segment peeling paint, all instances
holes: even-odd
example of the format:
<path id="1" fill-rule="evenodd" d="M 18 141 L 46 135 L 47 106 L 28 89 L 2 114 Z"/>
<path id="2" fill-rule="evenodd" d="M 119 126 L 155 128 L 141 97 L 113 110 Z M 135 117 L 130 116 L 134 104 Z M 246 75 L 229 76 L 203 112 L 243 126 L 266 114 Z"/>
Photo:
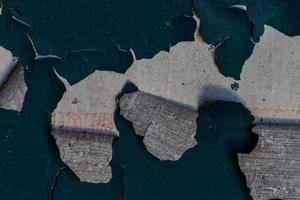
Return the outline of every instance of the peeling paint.
<path id="1" fill-rule="evenodd" d="M 279 199 L 290 200 L 295 199 L 299 199 L 300 195 L 300 147 L 299 149 L 300 135 L 299 126 L 289 125 L 271 125 L 265 124 L 263 125 L 256 125 L 253 130 L 259 137 L 258 143 L 254 150 L 249 154 L 239 154 L 239 162 L 241 169 L 245 175 L 247 180 L 247 184 L 251 191 L 250 193 L 254 200 Z"/>
<path id="2" fill-rule="evenodd" d="M 12 53 L 8 50 L 0 46 L 0 75 L 1 73 L 0 80 L 0 87 L 2 87 L 8 79 L 12 72 L 14 70 L 18 63 L 18 59 L 17 57 L 13 57 Z"/>
<path id="3" fill-rule="evenodd" d="M 0 17 L 2 15 L 2 11 L 3 7 L 2 1 L 0 1 Z"/>
<path id="4" fill-rule="evenodd" d="M 196 121 L 198 114 L 193 111 L 177 105 L 164 99 L 139 91 L 137 92 L 126 94 L 120 98 L 120 107 L 121 113 L 127 120 L 131 121 L 135 130 L 136 134 L 144 137 L 143 141 L 148 151 L 161 160 L 178 160 L 183 154 L 187 150 L 197 145 L 197 141 L 194 137 L 196 133 L 196 127 L 197 129 Z"/>
<path id="5" fill-rule="evenodd" d="M 233 5 L 231 6 L 230 7 L 230 8 L 234 8 L 242 10 L 246 12 L 247 12 L 247 6 L 245 5 Z"/>
<path id="6" fill-rule="evenodd" d="M 18 58 L 12 56 L 11 52 L 7 50 L 0 46 L 0 87 L 1 88 L 0 93 L 0 108 L 10 110 L 15 110 L 20 112 L 22 108 L 27 88 L 24 78 L 24 67 L 20 64 L 18 64 Z"/>
<path id="7" fill-rule="evenodd" d="M 92 183 L 105 183 L 109 182 L 112 177 L 111 167 L 108 165 L 112 158 L 112 143 L 114 135 L 103 134 L 87 132 L 86 130 L 66 130 L 61 128 L 52 130 L 51 134 L 52 134 L 56 141 L 56 143 L 60 152 L 60 156 L 63 162 L 76 174 L 80 181 Z"/>
<path id="8" fill-rule="evenodd" d="M 114 137 L 118 135 L 113 116 L 116 108 L 115 98 L 125 84 L 125 80 L 122 75 L 114 72 L 101 72 L 97 71 L 85 79 L 72 86 L 62 77 L 56 73 L 67 89 L 57 107 L 52 114 L 52 130 L 51 134 L 55 137 L 57 146 L 60 150 L 61 158 L 82 181 L 97 183 L 106 183 L 112 178 L 111 170 L 109 163 L 112 157 L 112 142 Z"/>
<path id="9" fill-rule="evenodd" d="M 196 28 L 194 34 L 194 40 L 198 42 L 204 41 L 203 40 L 203 39 L 199 32 L 200 26 L 200 20 L 198 16 L 196 15 L 194 9 L 193 11 L 193 17 L 196 22 Z"/>
<path id="10" fill-rule="evenodd" d="M 14 71 L 13 71 L 5 85 L 2 88 L 0 92 L 0 108 L 6 109 L 9 110 L 15 110 L 19 112 L 22 110 L 23 104 L 27 90 L 27 88 L 26 84 L 24 80 L 24 68 L 22 65 L 18 65 Z"/>
<path id="11" fill-rule="evenodd" d="M 128 79 L 137 85 L 139 89 L 145 92 L 175 101 L 181 102 L 195 110 L 206 102 L 221 99 L 229 101 L 240 102 L 250 109 L 258 123 L 262 117 L 264 122 L 281 123 L 299 123 L 300 114 L 299 109 L 300 89 L 297 83 L 300 78 L 300 71 L 297 63 L 300 63 L 299 56 L 299 36 L 295 37 L 289 37 L 279 32 L 272 27 L 266 26 L 264 35 L 254 49 L 253 54 L 246 62 L 242 72 L 238 90 L 232 90 L 231 86 L 235 81 L 234 79 L 225 77 L 218 73 L 217 68 L 214 62 L 213 51 L 210 46 L 202 42 L 183 42 L 172 47 L 169 53 L 165 52 L 161 52 L 151 59 L 144 59 L 136 61 L 126 73 Z"/>
<path id="12" fill-rule="evenodd" d="M 25 27 L 31 28 L 31 25 L 21 20 L 14 16 L 12 16 L 11 19 L 12 19 L 16 22 L 21 24 L 22 25 L 27 26 Z"/>

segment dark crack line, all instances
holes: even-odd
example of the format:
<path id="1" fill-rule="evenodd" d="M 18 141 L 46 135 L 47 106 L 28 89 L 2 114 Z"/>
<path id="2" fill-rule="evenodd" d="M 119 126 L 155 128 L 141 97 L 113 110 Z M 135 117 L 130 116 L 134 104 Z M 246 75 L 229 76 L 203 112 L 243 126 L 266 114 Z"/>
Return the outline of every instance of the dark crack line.
<path id="1" fill-rule="evenodd" d="M 65 169 L 67 169 L 67 167 L 65 166 L 61 168 L 60 168 L 58 172 L 56 174 L 53 180 L 53 182 L 50 189 L 49 200 L 53 200 L 54 198 L 53 199 L 54 195 L 54 192 L 58 182 L 58 180 L 60 176 Z"/>

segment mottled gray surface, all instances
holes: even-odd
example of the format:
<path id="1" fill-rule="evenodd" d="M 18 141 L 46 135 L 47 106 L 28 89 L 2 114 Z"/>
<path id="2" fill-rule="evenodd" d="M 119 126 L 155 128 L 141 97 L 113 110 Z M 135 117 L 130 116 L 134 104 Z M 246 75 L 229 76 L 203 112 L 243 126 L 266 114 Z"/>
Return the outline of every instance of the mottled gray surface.
<path id="1" fill-rule="evenodd" d="M 78 176 L 81 181 L 96 183 L 104 183 L 109 181 L 112 177 L 111 170 L 109 163 L 112 157 L 112 143 L 113 137 L 118 136 L 118 132 L 115 126 L 114 119 L 114 113 L 116 106 L 115 98 L 125 83 L 125 79 L 120 74 L 113 72 L 104 72 L 96 71 L 85 79 L 76 84 L 70 86 L 68 82 L 61 76 L 57 75 L 66 87 L 66 91 L 52 114 L 51 122 L 53 131 L 52 134 L 56 139 L 56 143 L 60 151 L 60 155 L 64 163 L 69 166 L 72 171 Z M 72 148 L 68 145 L 72 143 Z"/>
<path id="2" fill-rule="evenodd" d="M 265 200 L 275 198 L 279 198 L 285 200 L 300 200 L 300 126 L 288 125 L 256 125 L 253 130 L 253 131 L 259 135 L 259 140 L 255 149 L 249 154 L 239 154 L 239 159 L 240 167 L 246 177 L 248 186 L 251 190 L 251 196 L 256 200 Z"/>
<path id="3" fill-rule="evenodd" d="M 0 87 L 1 87 L 5 84 L 9 77 L 16 67 L 18 63 L 18 58 L 13 56 L 11 52 L 10 51 L 6 49 L 1 46 L 0 47 Z M 1 2 L 0 5 L 1 7 Z"/>
<path id="4" fill-rule="evenodd" d="M 0 93 L 0 108 L 6 109 L 9 110 L 15 110 L 19 112 L 22 110 L 23 104 L 27 90 L 28 89 L 25 82 L 24 77 L 24 68 L 22 65 L 18 65 L 9 76 L 8 80 L 5 83 L 2 87 Z"/>
<path id="5" fill-rule="evenodd" d="M 133 124 L 136 134 L 144 137 L 143 141 L 148 151 L 161 160 L 178 160 L 183 154 L 187 150 L 198 144 L 194 137 L 196 133 L 196 119 L 198 115 L 197 112 L 187 109 L 165 99 L 139 91 L 137 92 L 129 93 L 121 97 L 120 102 L 121 115 L 122 115 Z"/>
<path id="6" fill-rule="evenodd" d="M 88 133 L 74 130 L 72 131 L 52 130 L 51 134 L 54 136 L 57 145 L 59 149 L 61 158 L 79 178 L 81 181 L 93 183 L 107 183 L 112 177 L 111 166 L 110 168 L 109 163 L 112 157 L 112 143 L 114 136 L 107 135 L 96 133 Z"/>

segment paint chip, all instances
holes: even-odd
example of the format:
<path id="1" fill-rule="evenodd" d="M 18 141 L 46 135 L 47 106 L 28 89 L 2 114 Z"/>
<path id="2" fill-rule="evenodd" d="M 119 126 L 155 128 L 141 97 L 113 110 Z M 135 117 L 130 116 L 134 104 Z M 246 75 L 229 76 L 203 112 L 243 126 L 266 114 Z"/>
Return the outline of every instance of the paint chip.
<path id="1" fill-rule="evenodd" d="M 127 120 L 131 121 L 134 127 L 136 134 L 144 137 L 143 141 L 148 151 L 161 160 L 170 160 L 174 161 L 180 159 L 184 152 L 198 144 L 194 137 L 196 133 L 196 127 L 197 129 L 196 120 L 198 115 L 197 112 L 187 109 L 165 99 L 139 91 L 137 92 L 129 93 L 122 96 L 119 102 L 121 113 Z"/>
<path id="2" fill-rule="evenodd" d="M 67 90 L 63 96 L 62 100 L 58 103 L 57 107 L 52 114 L 52 134 L 56 140 L 56 143 L 60 151 L 61 158 L 79 178 L 81 181 L 93 183 L 106 183 L 112 178 L 111 169 L 109 163 L 112 157 L 112 142 L 114 137 L 119 136 L 114 121 L 114 113 L 116 106 L 115 98 L 121 90 L 126 81 L 121 74 L 113 72 L 96 71 L 85 79 L 74 85 L 70 86 L 67 81 L 58 75 L 66 87 Z"/>
<path id="3" fill-rule="evenodd" d="M 0 108 L 10 110 L 14 110 L 19 112 L 22 110 L 23 104 L 27 90 L 27 88 L 24 77 L 24 67 L 18 63 L 18 58 L 12 56 L 11 52 L 7 50 L 0 46 L 0 88 L 1 86 L 0 95 Z"/>

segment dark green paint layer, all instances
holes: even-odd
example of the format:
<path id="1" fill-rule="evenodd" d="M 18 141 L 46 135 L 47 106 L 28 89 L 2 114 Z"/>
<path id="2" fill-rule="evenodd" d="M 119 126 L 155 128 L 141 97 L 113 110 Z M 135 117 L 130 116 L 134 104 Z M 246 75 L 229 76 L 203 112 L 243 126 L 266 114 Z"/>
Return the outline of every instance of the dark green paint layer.
<path id="1" fill-rule="evenodd" d="M 0 33 L 0 44 L 6 48 L 12 50 L 15 55 L 21 57 L 24 64 L 31 66 L 33 61 L 33 53 L 26 34 L 32 38 L 39 54 L 44 55 L 53 54 L 62 58 L 62 62 L 56 65 L 57 71 L 66 77 L 72 84 L 80 80 L 95 70 L 109 70 L 124 73 L 132 63 L 133 59 L 129 49 L 133 49 L 137 59 L 153 57 L 157 53 L 162 50 L 168 51 L 170 47 L 181 41 L 192 41 L 196 24 L 192 17 L 192 9 L 197 14 L 201 21 L 200 32 L 205 42 L 217 46 L 215 59 L 220 71 L 223 75 L 239 79 L 243 64 L 251 55 L 255 44 L 263 33 L 265 24 L 269 25 L 290 36 L 294 36 L 300 34 L 299 16 L 300 2 L 296 0 L 194 0 L 141 1 L 103 1 L 88 0 L 84 1 L 67 0 L 63 1 L 17 0 L 3 0 L 3 13 L 0 19 L 0 25 L 2 29 Z M 234 5 L 247 5 L 247 12 L 230 7 Z M 30 25 L 29 27 L 12 19 L 12 15 Z"/>
<path id="2" fill-rule="evenodd" d="M 225 76 L 233 77 L 235 79 L 239 80 L 242 69 L 244 63 L 251 55 L 256 42 L 258 42 L 260 37 L 263 33 L 265 24 L 273 27 L 289 36 L 300 35 L 300 25 L 299 21 L 300 15 L 300 0 L 288 0 L 284 1 L 280 0 L 194 0 L 195 11 L 201 20 L 200 32 L 205 42 L 217 46 L 215 54 L 215 60 L 220 72 Z M 235 5 L 245 5 L 247 8 L 247 12 L 236 8 L 231 7 Z"/>
<path id="3" fill-rule="evenodd" d="M 108 1 L 100 0 L 102 1 L 88 0 L 82 1 L 70 0 L 62 1 L 18 0 L 11 1 L 3 0 L 3 15 L 1 16 L 0 25 L 4 31 L 0 31 L 0 44 L 11 51 L 17 56 L 22 58 L 24 64 L 31 66 L 33 61 L 32 47 L 30 46 L 26 33 L 31 37 L 39 54 L 44 55 L 55 55 L 62 58 L 62 62 L 56 65 L 57 71 L 67 78 L 71 83 L 77 82 L 95 70 L 108 70 L 123 73 L 129 68 L 133 61 L 132 55 L 129 51 L 130 47 L 134 51 L 137 59 L 152 57 L 161 50 L 169 50 L 170 47 L 180 41 L 191 41 L 196 27 L 195 21 L 190 17 L 192 12 L 192 5 L 190 1 L 178 0 L 167 0 L 163 2 L 158 0 L 152 1 L 134 1 L 128 0 Z M 12 19 L 12 15 L 30 25 L 29 27 Z"/>

